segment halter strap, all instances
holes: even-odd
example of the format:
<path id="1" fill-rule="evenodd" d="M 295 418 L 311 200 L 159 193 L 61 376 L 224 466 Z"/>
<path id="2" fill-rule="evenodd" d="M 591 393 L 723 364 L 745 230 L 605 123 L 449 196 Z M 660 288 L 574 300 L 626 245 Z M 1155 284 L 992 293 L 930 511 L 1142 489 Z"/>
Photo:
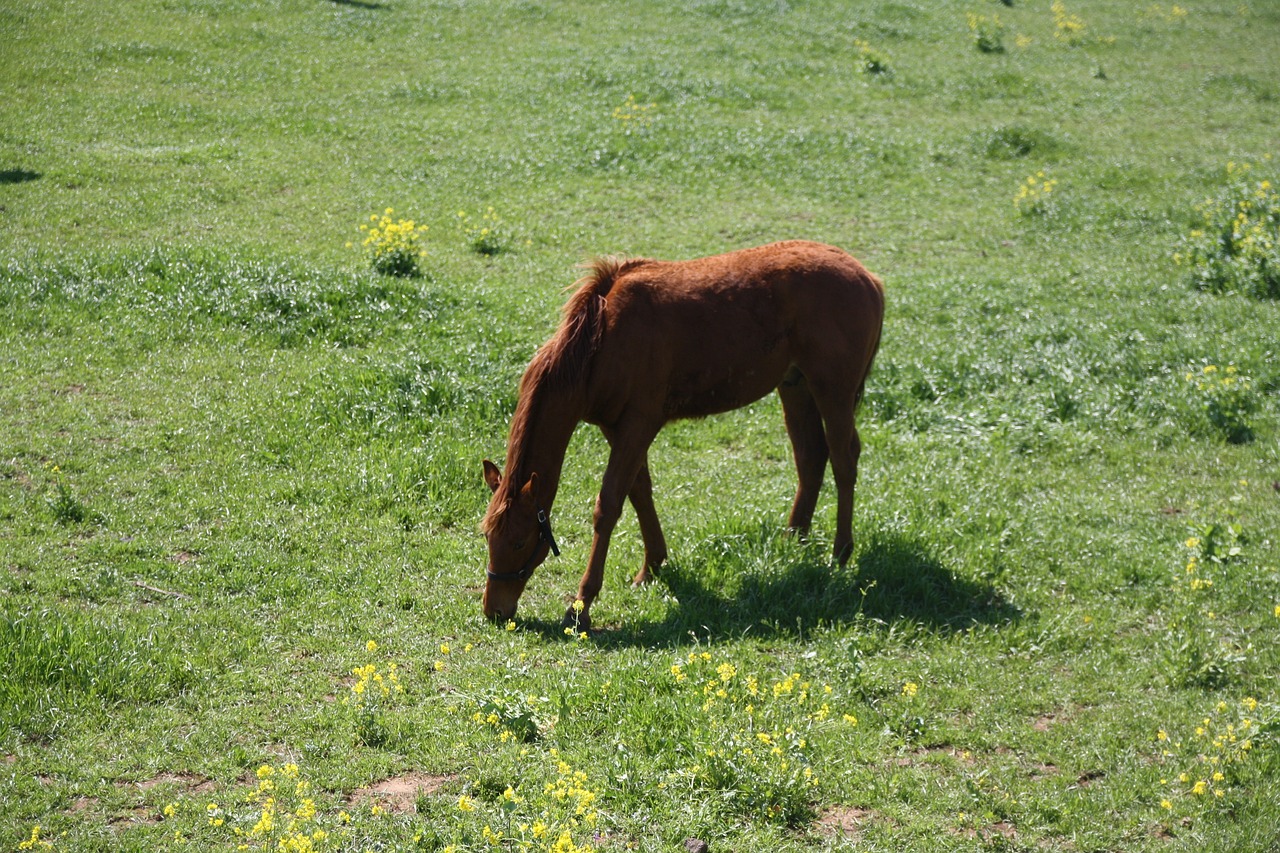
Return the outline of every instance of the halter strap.
<path id="1" fill-rule="evenodd" d="M 548 515 L 543 509 L 539 508 L 537 512 L 537 522 L 539 533 L 539 542 L 548 544 L 551 551 L 556 557 L 560 557 L 560 551 L 555 540 Z M 536 549 L 521 569 L 513 573 L 498 574 L 487 568 L 485 573 L 489 579 L 500 581 L 514 581 L 525 580 L 530 577 L 536 567 L 534 563 L 537 553 Z"/>

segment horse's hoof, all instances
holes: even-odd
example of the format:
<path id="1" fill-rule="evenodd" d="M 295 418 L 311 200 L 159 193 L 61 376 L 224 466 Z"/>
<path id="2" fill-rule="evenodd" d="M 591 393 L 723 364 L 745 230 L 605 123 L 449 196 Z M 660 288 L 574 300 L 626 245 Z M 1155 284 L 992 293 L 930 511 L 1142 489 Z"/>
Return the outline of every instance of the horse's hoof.
<path id="1" fill-rule="evenodd" d="M 562 620 L 562 628 L 567 632 L 572 632 L 575 634 L 590 631 L 591 625 L 591 620 L 588 612 L 584 609 L 578 609 L 576 601 L 574 605 L 569 607 L 566 612 Z"/>

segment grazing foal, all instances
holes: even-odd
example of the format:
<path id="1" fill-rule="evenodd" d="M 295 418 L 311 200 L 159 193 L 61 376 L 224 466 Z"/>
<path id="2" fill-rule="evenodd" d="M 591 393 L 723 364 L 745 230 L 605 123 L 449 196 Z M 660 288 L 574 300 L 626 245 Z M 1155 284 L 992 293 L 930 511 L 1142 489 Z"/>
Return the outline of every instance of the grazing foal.
<path id="1" fill-rule="evenodd" d="M 837 247 L 795 240 L 690 261 L 596 259 L 566 305 L 560 329 L 535 355 L 523 376 L 508 442 L 506 475 L 486 459 L 483 476 L 494 494 L 482 524 L 490 552 L 482 608 L 490 619 L 510 619 L 531 573 L 557 548 L 549 521 L 567 448 L 578 422 L 598 425 L 612 447 L 594 513 L 594 536 L 586 570 L 565 623 L 590 626 L 589 608 L 600 591 L 609 540 L 627 497 L 636 511 L 645 548 L 644 565 L 634 580 L 640 584 L 666 559 L 667 549 L 653 502 L 647 450 L 662 426 L 672 419 L 700 417 L 745 406 L 777 388 L 800 479 L 788 526 L 803 535 L 808 532 L 828 460 L 838 489 L 834 555 L 842 564 L 852 553 L 852 507 L 860 448 L 854 417 L 880 338 L 884 306 L 883 285 L 854 258 Z"/>

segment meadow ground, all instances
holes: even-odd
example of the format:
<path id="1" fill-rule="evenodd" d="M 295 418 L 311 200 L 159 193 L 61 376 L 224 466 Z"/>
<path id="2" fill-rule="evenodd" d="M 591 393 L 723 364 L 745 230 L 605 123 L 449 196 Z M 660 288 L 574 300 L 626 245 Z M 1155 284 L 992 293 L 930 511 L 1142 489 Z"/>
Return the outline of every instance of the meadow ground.
<path id="1" fill-rule="evenodd" d="M 0 849 L 677 850 L 697 838 L 714 850 L 1274 850 L 1280 841 L 1277 672 L 1280 668 L 1280 282 L 1278 11 L 1271 2 L 936 2 L 224 0 L 0 0 L 0 719 Z M 483 621 L 482 457 L 501 460 L 520 370 L 553 328 L 576 262 L 601 253 L 686 258 L 796 236 L 848 248 L 887 282 L 886 334 L 860 419 L 865 444 L 850 565 L 829 565 L 833 496 L 825 491 L 811 545 L 780 535 L 795 482 L 777 400 L 664 431 L 650 457 L 673 558 L 655 586 L 627 588 L 642 555 L 634 518 L 623 517 L 590 636 L 564 636 L 558 619 L 582 569 L 605 444 L 592 429 L 576 433 L 554 517 L 563 557 L 538 569 L 513 624 Z M 417 276 L 379 274 L 362 242 L 382 216 L 415 221 Z"/>

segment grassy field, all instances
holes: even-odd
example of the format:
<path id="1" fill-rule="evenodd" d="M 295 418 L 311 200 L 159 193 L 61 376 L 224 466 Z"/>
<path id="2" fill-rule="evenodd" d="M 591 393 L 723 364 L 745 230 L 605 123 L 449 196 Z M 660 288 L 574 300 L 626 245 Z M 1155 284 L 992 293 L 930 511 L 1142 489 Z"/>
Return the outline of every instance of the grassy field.
<path id="1" fill-rule="evenodd" d="M 679 850 L 699 838 L 713 851 L 842 850 L 1268 851 L 1280 846 L 1280 392 L 1279 206 L 1280 10 L 1263 0 L 1123 4 L 1086 0 L 992 2 L 336 0 L 0 0 L 0 602 L 0 850 Z M 655 586 L 627 587 L 643 553 L 633 516 L 623 516 L 590 636 L 565 637 L 558 619 L 584 565 L 606 444 L 593 429 L 575 434 L 554 515 L 563 556 L 538 569 L 513 624 L 489 625 L 479 613 L 486 545 L 476 528 L 488 499 L 479 460 L 501 460 L 521 369 L 554 327 L 577 261 L 609 252 L 679 259 L 795 236 L 847 247 L 887 282 L 886 332 L 860 420 L 865 444 L 850 565 L 829 565 L 834 495 L 827 490 L 808 546 L 781 535 L 795 480 L 776 398 L 726 416 L 669 426 L 649 457 L 673 558 Z M 375 273 L 358 228 L 386 211 L 424 226 L 417 277 Z"/>

